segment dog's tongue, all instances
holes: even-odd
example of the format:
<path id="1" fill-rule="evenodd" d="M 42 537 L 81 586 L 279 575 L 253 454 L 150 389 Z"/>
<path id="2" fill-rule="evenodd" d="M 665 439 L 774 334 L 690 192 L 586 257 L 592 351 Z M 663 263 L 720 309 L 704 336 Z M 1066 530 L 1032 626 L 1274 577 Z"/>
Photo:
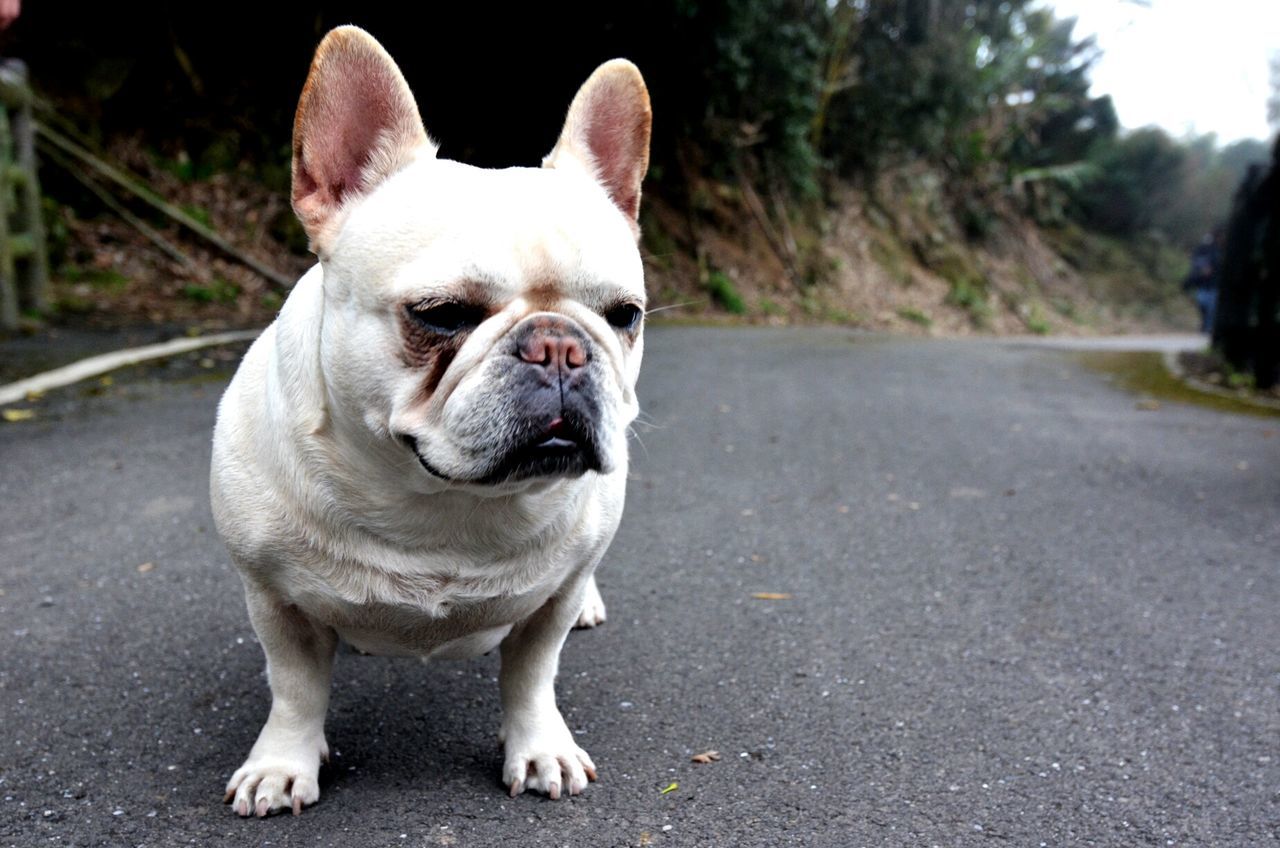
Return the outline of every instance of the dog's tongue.
<path id="1" fill-rule="evenodd" d="M 557 417 L 547 426 L 547 438 L 537 446 L 541 449 L 564 449 L 577 447 L 577 442 L 565 437 L 566 426 L 563 418 Z"/>

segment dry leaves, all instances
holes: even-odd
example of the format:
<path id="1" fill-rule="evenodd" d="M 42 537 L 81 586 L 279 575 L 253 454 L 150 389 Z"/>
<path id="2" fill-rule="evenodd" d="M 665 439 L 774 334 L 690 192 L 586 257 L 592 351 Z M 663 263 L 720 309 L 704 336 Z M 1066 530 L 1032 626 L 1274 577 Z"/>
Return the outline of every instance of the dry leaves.
<path id="1" fill-rule="evenodd" d="M 14 423 L 34 419 L 36 415 L 36 411 L 32 409 L 6 409 L 0 414 L 6 422 Z"/>
<path id="2" fill-rule="evenodd" d="M 752 598 L 758 600 L 790 600 L 794 596 L 790 593 L 766 592 L 756 592 L 751 595 Z"/>
<path id="3" fill-rule="evenodd" d="M 700 764 L 707 764 L 720 760 L 721 756 L 720 752 L 713 750 L 709 750 L 695 755 L 690 758 L 692 762 Z"/>
<path id="4" fill-rule="evenodd" d="M 151 562 L 145 562 L 139 565 L 138 565 L 136 570 L 140 573 L 147 573 L 155 569 L 155 565 Z"/>

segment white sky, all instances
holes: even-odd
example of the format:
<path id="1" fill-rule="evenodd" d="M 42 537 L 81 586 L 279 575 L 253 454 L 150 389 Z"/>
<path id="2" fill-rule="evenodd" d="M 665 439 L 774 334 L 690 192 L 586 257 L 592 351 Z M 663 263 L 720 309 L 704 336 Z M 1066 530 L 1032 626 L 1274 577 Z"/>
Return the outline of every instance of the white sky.
<path id="1" fill-rule="evenodd" d="M 1266 121 L 1266 103 L 1269 93 L 1269 56 L 1280 49 L 1280 0 L 1044 0 L 1044 5 L 1054 7 L 1058 18 L 1078 17 L 1074 35 L 1078 39 L 1094 33 L 1104 54 L 1091 71 L 1092 95 L 1111 94 L 1123 128 L 1135 128 L 1156 124 L 1177 137 L 1190 133 L 1217 133 L 1220 145 L 1246 137 L 1264 139 L 1271 135 Z"/>

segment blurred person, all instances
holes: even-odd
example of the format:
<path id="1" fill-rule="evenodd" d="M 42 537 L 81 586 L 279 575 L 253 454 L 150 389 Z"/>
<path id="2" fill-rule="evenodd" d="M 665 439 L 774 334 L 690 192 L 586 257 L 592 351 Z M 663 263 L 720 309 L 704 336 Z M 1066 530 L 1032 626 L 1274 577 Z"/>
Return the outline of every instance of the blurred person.
<path id="1" fill-rule="evenodd" d="M 1190 260 L 1190 269 L 1183 288 L 1193 291 L 1201 320 L 1200 329 L 1201 333 L 1212 333 L 1221 273 L 1224 232 L 1222 227 L 1216 227 L 1213 232 L 1205 235 L 1200 243 L 1192 252 Z"/>

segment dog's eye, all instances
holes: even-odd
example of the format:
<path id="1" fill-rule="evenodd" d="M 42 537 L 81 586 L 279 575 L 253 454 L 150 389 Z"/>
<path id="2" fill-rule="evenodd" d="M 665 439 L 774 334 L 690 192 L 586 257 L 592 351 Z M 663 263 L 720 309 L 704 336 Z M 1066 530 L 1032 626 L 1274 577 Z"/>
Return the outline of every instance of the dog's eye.
<path id="1" fill-rule="evenodd" d="M 605 311 L 604 316 L 607 322 L 612 326 L 623 331 L 629 331 L 635 328 L 643 314 L 642 308 L 632 303 L 621 303 Z"/>
<path id="2" fill-rule="evenodd" d="M 479 325 L 486 317 L 486 309 L 478 305 L 455 302 L 443 302 L 408 306 L 408 312 L 414 321 L 427 330 L 442 335 L 452 335 Z"/>

